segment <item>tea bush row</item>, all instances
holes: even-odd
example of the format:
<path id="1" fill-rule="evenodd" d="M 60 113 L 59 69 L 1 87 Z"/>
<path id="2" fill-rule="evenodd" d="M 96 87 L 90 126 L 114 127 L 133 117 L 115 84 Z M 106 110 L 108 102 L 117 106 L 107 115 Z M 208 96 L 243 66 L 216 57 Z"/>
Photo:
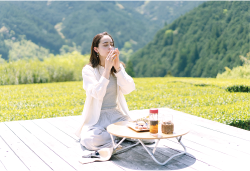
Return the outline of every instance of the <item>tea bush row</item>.
<path id="1" fill-rule="evenodd" d="M 136 86 L 136 90 L 125 96 L 130 111 L 131 110 L 166 107 L 170 108 L 225 124 L 236 126 L 243 129 L 249 129 L 250 109 L 250 98 L 249 93 L 239 92 L 232 92 L 226 91 L 224 87 L 228 85 L 229 80 L 190 78 L 134 78 Z M 62 116 L 80 115 L 83 109 L 86 97 L 85 92 L 82 87 L 82 81 L 77 82 L 68 82 L 52 83 L 38 84 L 16 85 L 0 86 L 0 122 L 6 121 L 21 120 L 44 118 Z M 205 84 L 208 86 L 197 86 L 197 84 Z M 235 84 L 234 79 L 231 84 Z M 244 82 L 248 80 L 241 80 Z"/>
<path id="2" fill-rule="evenodd" d="M 37 58 L 33 59 L 26 60 L 24 59 L 17 61 L 6 63 L 0 65 L 0 85 L 15 85 L 22 84 L 45 83 L 57 82 L 74 81 L 78 81 L 82 80 L 81 72 L 84 65 L 88 63 L 89 57 L 88 55 L 82 55 L 78 52 L 74 52 L 62 55 L 55 55 L 57 56 L 52 55 L 46 59 L 45 57 L 43 61 L 38 60 Z"/>

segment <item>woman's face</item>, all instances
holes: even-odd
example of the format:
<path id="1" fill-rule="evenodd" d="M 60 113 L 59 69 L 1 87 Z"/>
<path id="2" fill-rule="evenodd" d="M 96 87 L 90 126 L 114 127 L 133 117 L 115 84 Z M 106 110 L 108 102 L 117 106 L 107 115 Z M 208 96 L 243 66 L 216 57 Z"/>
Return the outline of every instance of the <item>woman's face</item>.
<path id="1" fill-rule="evenodd" d="M 110 51 L 111 47 L 113 47 L 113 45 L 114 45 L 112 40 L 110 36 L 106 35 L 104 35 L 100 40 L 100 42 L 98 47 L 94 47 L 94 49 L 98 54 L 99 52 L 99 56 L 105 60 Z"/>

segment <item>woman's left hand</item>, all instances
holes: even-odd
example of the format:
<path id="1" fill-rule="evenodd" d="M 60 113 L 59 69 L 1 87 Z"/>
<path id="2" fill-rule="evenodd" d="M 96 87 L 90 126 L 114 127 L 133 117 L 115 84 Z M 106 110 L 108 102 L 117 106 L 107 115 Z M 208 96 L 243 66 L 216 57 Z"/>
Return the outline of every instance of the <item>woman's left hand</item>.
<path id="1" fill-rule="evenodd" d="M 118 49 L 119 48 L 115 49 L 114 54 L 116 54 L 116 56 L 114 60 L 114 68 L 117 70 L 115 71 L 119 70 L 120 66 L 119 55 L 120 53 Z"/>

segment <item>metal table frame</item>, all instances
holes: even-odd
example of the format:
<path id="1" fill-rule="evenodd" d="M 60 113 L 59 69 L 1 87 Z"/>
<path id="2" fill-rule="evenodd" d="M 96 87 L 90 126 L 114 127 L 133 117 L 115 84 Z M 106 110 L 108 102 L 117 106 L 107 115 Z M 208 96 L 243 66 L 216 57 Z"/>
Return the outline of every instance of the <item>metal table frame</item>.
<path id="1" fill-rule="evenodd" d="M 152 152 L 150 152 L 148 148 L 146 146 L 142 141 L 141 139 L 137 139 L 138 141 L 138 142 L 132 145 L 120 150 L 116 150 L 117 147 L 126 139 L 125 137 L 116 145 L 114 141 L 113 135 L 111 134 L 110 134 L 113 144 L 114 151 L 112 155 L 120 153 L 125 151 L 126 150 L 138 145 L 141 143 L 141 144 L 144 148 L 157 164 L 161 165 L 165 165 L 166 164 L 172 159 L 175 157 L 185 154 L 186 154 L 186 148 L 182 142 L 181 143 L 182 136 L 176 137 L 177 140 L 181 145 L 184 149 L 185 150 L 180 153 L 173 155 L 164 162 L 162 163 L 157 160 L 154 155 L 154 153 L 157 147 L 160 140 L 161 139 L 157 139 L 157 141 L 154 148 Z"/>

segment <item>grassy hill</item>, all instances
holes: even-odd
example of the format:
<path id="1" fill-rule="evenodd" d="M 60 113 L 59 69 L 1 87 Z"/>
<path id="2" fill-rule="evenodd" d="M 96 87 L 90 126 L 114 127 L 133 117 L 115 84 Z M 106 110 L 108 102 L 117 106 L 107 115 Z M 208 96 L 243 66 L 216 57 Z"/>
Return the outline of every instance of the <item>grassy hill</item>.
<path id="1" fill-rule="evenodd" d="M 225 66 L 232 68 L 239 65 L 242 65 L 239 55 L 245 56 L 249 51 L 250 37 L 249 33 L 250 11 L 250 2 L 205 2 L 198 7 L 182 16 L 156 33 L 153 40 L 144 47 L 131 56 L 130 60 L 137 77 L 146 77 L 165 76 L 168 72 L 175 76 L 186 77 L 216 77 L 217 73 L 223 72 Z"/>
<path id="2" fill-rule="evenodd" d="M 118 3 L 122 4 L 125 8 L 130 8 L 134 9 L 145 17 L 149 21 L 153 22 L 162 27 L 167 23 L 171 23 L 176 19 L 187 12 L 203 3 L 205 1 L 174 1 L 176 2 L 170 1 L 136 1 L 138 2 L 130 1 L 121 1 Z"/>
<path id="3" fill-rule="evenodd" d="M 15 41 L 20 41 L 18 38 L 19 35 L 25 35 L 27 40 L 30 40 L 34 43 L 49 50 L 52 53 L 56 54 L 60 52 L 60 48 L 64 45 L 71 47 L 75 46 L 80 50 L 82 54 L 89 53 L 92 39 L 96 34 L 104 31 L 108 31 L 114 37 L 117 48 L 125 50 L 126 54 L 131 54 L 148 43 L 159 29 L 163 27 L 165 20 L 169 23 L 185 12 L 192 9 L 202 2 L 186 2 L 181 3 L 177 2 L 173 3 L 167 2 L 121 2 L 110 1 L 104 2 L 75 2 L 65 1 L 59 2 L 49 1 L 47 2 L 0 2 L 0 21 L 2 24 L 0 27 L 1 31 L 0 32 L 0 53 L 4 59 L 8 59 L 10 47 L 7 46 L 3 40 L 15 38 Z M 133 50 L 128 53 L 129 50 Z M 161 9 L 160 11 L 156 9 Z"/>
<path id="4" fill-rule="evenodd" d="M 85 1 L 80 0 L 68 1 L 64 0 L 58 1 L 53 1 L 12 0 L 8 0 L 14 5 L 25 11 L 31 15 L 36 17 L 46 22 L 56 28 L 54 31 L 58 31 L 57 35 L 61 34 L 61 37 L 69 42 L 74 42 L 81 47 L 81 53 L 89 53 L 92 39 L 96 34 L 107 30 L 115 38 L 117 47 L 122 48 L 125 42 L 130 42 L 133 46 L 134 49 L 138 49 L 147 43 L 155 32 L 160 29 L 160 26 L 147 21 L 141 14 L 134 10 L 128 12 L 117 6 L 115 0 L 107 0 L 103 1 L 99 0 Z M 143 33 L 142 37 L 139 33 Z"/>
<path id="5" fill-rule="evenodd" d="M 60 36 L 54 28 L 54 26 L 47 22 L 35 16 L 30 14 L 9 2 L 0 2 L 0 44 L 3 46 L 0 46 L 0 53 L 4 59 L 8 59 L 8 50 L 11 49 L 5 45 L 4 40 L 9 39 L 18 41 L 20 39 L 19 35 L 25 35 L 27 39 L 40 46 L 50 49 L 51 53 L 59 53 L 59 50 L 63 44 L 66 44 L 64 40 Z"/>

